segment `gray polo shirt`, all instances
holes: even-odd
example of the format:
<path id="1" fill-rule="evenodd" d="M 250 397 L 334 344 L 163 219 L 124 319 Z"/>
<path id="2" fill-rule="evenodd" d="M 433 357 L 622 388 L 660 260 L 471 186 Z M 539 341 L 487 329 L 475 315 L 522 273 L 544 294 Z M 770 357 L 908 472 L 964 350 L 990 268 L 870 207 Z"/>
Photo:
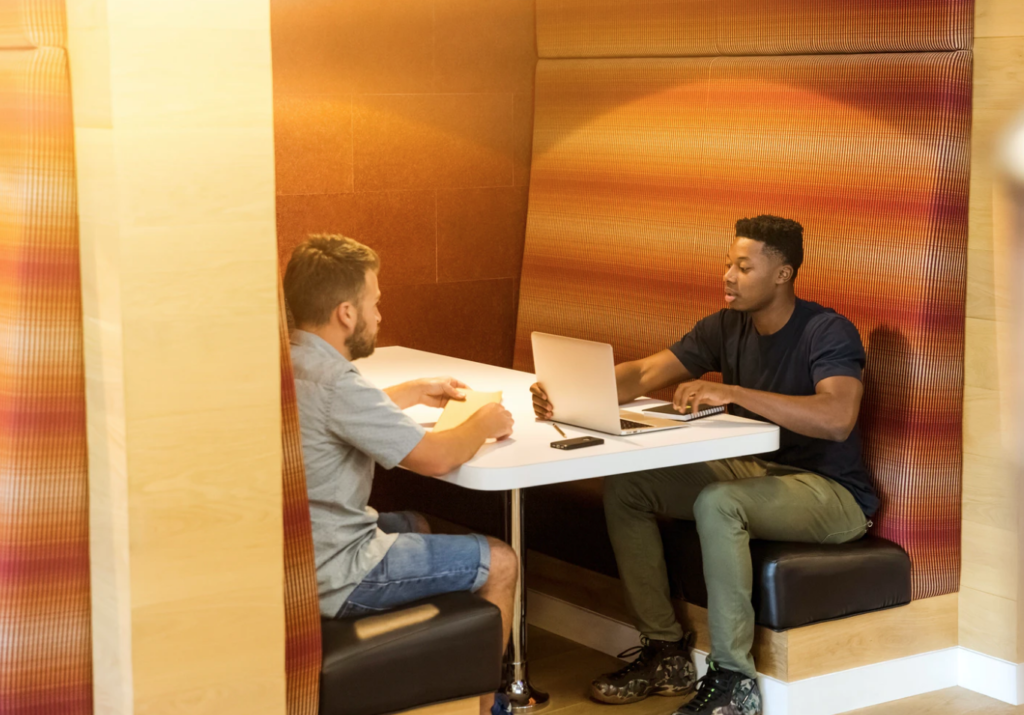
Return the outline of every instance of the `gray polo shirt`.
<path id="1" fill-rule="evenodd" d="M 333 618 L 354 589 L 381 560 L 398 536 L 377 529 L 377 512 L 368 506 L 376 463 L 389 469 L 398 465 L 422 439 L 426 431 L 409 417 L 383 392 L 363 377 L 355 366 L 319 336 L 298 329 L 291 334 L 291 346 L 314 545 L 321 613 Z"/>

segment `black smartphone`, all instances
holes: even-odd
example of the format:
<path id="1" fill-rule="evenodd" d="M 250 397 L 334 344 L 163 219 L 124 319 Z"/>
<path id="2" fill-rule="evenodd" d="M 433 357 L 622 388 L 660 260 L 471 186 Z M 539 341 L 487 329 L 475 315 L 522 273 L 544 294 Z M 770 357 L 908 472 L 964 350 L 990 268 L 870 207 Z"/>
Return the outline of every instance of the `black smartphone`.
<path id="1" fill-rule="evenodd" d="M 551 442 L 550 446 L 557 449 L 569 450 L 604 444 L 604 439 L 589 436 L 584 437 L 574 438 Z"/>

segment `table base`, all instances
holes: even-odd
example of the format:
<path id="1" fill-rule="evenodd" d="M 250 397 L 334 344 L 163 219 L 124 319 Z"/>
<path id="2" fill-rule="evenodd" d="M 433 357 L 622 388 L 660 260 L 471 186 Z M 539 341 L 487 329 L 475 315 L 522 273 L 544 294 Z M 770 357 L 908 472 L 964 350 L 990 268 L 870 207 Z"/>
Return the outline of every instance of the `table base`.
<path id="1" fill-rule="evenodd" d="M 509 492 L 506 514 L 506 538 L 518 557 L 519 573 L 513 605 L 512 629 L 506 661 L 507 684 L 504 691 L 509 698 L 513 712 L 522 714 L 538 712 L 550 704 L 549 695 L 533 687 L 529 682 L 526 652 L 527 648 L 526 573 L 526 548 L 524 526 L 524 501 L 521 489 L 514 489 Z"/>

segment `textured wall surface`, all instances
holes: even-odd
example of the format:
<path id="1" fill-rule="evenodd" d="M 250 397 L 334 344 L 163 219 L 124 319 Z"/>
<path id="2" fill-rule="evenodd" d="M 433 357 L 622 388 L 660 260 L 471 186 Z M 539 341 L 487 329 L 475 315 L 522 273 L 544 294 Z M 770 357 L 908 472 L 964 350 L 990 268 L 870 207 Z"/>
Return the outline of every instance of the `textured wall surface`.
<path id="1" fill-rule="evenodd" d="M 798 295 L 838 309 L 857 325 L 869 354 L 863 415 L 866 457 L 883 500 L 874 531 L 905 546 L 913 558 L 915 598 L 956 591 L 959 575 L 964 316 L 971 105 L 971 51 L 846 54 L 839 38 L 858 38 L 863 49 L 947 49 L 970 46 L 970 4 L 942 3 L 949 17 L 919 2 L 889 3 L 889 13 L 869 13 L 878 3 L 847 3 L 823 20 L 820 3 L 765 3 L 749 17 L 723 2 L 716 17 L 726 17 L 733 37 L 774 37 L 778 42 L 731 45 L 717 50 L 766 54 L 746 57 L 594 59 L 542 59 L 538 66 L 534 152 L 515 365 L 530 370 L 529 332 L 539 330 L 611 342 L 621 362 L 666 348 L 701 317 L 720 308 L 723 259 L 738 218 L 766 212 L 798 219 L 805 227 L 805 263 L 797 283 Z M 617 14 L 708 10 L 708 3 L 647 3 L 624 0 L 596 4 L 544 2 L 538 4 L 538 37 L 556 38 L 571 25 L 582 34 L 562 51 L 582 55 L 607 53 L 608 37 L 621 38 L 631 52 L 646 53 L 627 23 L 607 24 Z M 787 56 L 793 28 L 813 28 L 805 42 L 831 54 Z M 685 21 L 685 37 L 706 37 L 692 18 Z M 669 43 L 664 52 L 707 54 Z M 542 55 L 555 45 L 542 40 Z"/>
<path id="2" fill-rule="evenodd" d="M 0 0 L 0 711 L 6 715 L 48 713 L 87 715 L 93 711 L 90 621 L 89 524 L 82 312 L 75 182 L 74 140 L 63 3 Z"/>
<path id="3" fill-rule="evenodd" d="M 279 326 L 281 358 L 281 398 L 282 416 L 284 565 L 287 697 L 287 715 L 315 715 L 318 711 L 319 683 L 322 660 L 320 613 L 308 496 L 305 477 L 295 387 L 283 293 L 279 297 L 280 307 Z"/>
<path id="4" fill-rule="evenodd" d="M 933 51 L 970 49 L 974 9 L 974 0 L 751 0 L 537 0 L 539 55 L 544 58 L 814 54 Z"/>
<path id="5" fill-rule="evenodd" d="M 534 0 L 432 0 L 412 3 L 393 0 L 272 0 L 272 15 L 279 241 L 282 269 L 295 245 L 314 232 L 341 232 L 370 245 L 382 255 L 382 345 L 395 344 L 506 366 L 511 364 L 518 287 L 525 227 L 532 129 L 535 52 Z"/>

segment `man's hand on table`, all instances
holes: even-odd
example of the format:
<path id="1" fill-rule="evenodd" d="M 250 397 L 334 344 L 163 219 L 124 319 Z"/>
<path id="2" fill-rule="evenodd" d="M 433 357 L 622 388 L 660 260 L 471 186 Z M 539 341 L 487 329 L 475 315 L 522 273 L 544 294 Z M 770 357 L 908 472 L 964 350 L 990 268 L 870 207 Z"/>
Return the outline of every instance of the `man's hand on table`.
<path id="1" fill-rule="evenodd" d="M 467 385 L 452 377 L 425 378 L 411 381 L 390 387 L 384 390 L 396 405 L 403 410 L 418 404 L 434 407 L 444 407 L 449 400 L 464 401 L 465 397 L 463 390 L 468 389 Z"/>
<path id="2" fill-rule="evenodd" d="M 486 439 L 504 440 L 512 434 L 513 430 L 514 420 L 510 412 L 502 405 L 498 403 L 489 403 L 484 405 L 472 416 L 468 422 L 475 422 L 484 435 Z"/>
<path id="3" fill-rule="evenodd" d="M 735 401 L 736 386 L 701 380 L 692 380 L 679 385 L 674 393 L 673 405 L 678 412 L 685 413 L 688 407 L 693 412 L 697 412 L 701 406 L 709 407 L 727 405 Z"/>
<path id="4" fill-rule="evenodd" d="M 553 407 L 549 401 L 547 395 L 538 383 L 533 383 L 530 388 L 533 400 L 533 407 L 537 419 L 546 420 L 551 419 L 553 415 Z"/>

